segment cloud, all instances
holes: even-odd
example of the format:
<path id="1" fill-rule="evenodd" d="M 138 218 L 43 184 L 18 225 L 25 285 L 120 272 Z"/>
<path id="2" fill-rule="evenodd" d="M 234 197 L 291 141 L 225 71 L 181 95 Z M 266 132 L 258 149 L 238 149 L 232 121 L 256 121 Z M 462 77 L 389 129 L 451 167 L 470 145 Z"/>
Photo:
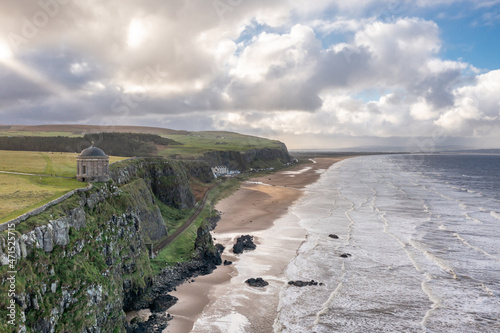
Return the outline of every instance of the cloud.
<path id="1" fill-rule="evenodd" d="M 113 122 L 167 126 L 194 130 L 225 129 L 277 136 L 310 135 L 379 136 L 383 137 L 425 135 L 437 129 L 462 135 L 489 135 L 497 129 L 499 87 L 495 85 L 499 78 L 497 72 L 481 73 L 471 64 L 443 59 L 440 27 L 435 22 L 411 15 L 424 7 L 450 4 L 455 1 L 388 2 L 368 0 L 348 1 L 324 0 L 307 3 L 297 0 L 255 1 L 150 1 L 146 2 L 89 0 L 85 2 L 54 0 L 31 1 L 21 0 L 0 4 L 0 30 L 2 54 L 12 51 L 14 59 L 0 58 L 0 112 L 4 122 L 20 123 L 78 122 L 82 123 Z M 14 60 L 23 65 L 36 79 L 30 80 L 13 66 Z M 58 94 L 46 87 L 64 87 L 64 93 Z M 491 1 L 482 1 L 473 6 L 492 6 Z"/>

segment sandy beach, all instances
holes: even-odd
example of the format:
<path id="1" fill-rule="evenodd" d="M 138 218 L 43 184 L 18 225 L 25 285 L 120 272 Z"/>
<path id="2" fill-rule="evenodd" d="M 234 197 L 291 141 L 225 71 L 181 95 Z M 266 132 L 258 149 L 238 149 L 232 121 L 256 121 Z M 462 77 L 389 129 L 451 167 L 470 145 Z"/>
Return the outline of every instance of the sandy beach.
<path id="1" fill-rule="evenodd" d="M 235 332 L 243 329 L 247 332 L 271 332 L 279 299 L 279 292 L 286 280 L 283 273 L 288 263 L 295 255 L 296 251 L 305 238 L 305 232 L 298 224 L 298 218 L 290 211 L 291 205 L 303 195 L 305 187 L 319 179 L 320 175 L 334 163 L 343 158 L 319 158 L 308 164 L 302 164 L 291 170 L 281 171 L 274 174 L 252 179 L 242 184 L 240 189 L 231 196 L 222 200 L 215 206 L 221 213 L 221 219 L 212 234 L 214 239 L 226 247 L 222 259 L 232 261 L 232 265 L 219 267 L 210 275 L 202 276 L 180 286 L 171 294 L 180 300 L 167 312 L 175 317 L 163 332 L 175 333 L 192 332 Z M 256 250 L 238 255 L 232 254 L 232 247 L 238 237 L 246 234 L 252 235 L 257 246 Z M 270 284 L 265 288 L 251 288 L 244 281 L 251 277 L 263 277 Z"/>

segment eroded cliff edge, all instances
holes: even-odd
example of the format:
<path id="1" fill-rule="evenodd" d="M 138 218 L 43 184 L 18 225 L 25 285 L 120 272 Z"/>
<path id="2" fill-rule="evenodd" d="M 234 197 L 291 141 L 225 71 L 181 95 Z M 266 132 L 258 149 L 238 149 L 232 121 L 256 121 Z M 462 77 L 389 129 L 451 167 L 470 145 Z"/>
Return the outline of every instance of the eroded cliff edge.
<path id="1" fill-rule="evenodd" d="M 190 261 L 164 269 L 161 274 L 155 276 L 150 261 L 151 244 L 169 234 L 168 225 L 161 208 L 168 207 L 179 210 L 193 208 L 196 202 L 191 183 L 210 183 L 214 179 L 208 163 L 203 161 L 176 161 L 151 158 L 127 160 L 112 167 L 110 182 L 96 183 L 91 191 L 79 193 L 16 226 L 14 236 L 16 263 L 15 268 L 16 274 L 15 313 L 16 325 L 11 325 L 4 320 L 0 322 L 0 332 L 125 332 L 128 326 L 124 311 L 148 306 L 159 292 L 167 291 L 189 276 L 208 272 L 220 263 L 221 248 L 214 245 L 208 231 L 211 227 L 205 222 L 198 230 L 198 236 L 195 243 L 195 253 Z M 8 289 L 9 284 L 8 261 L 9 235 L 7 231 L 0 235 L 1 284 L 0 289 L 0 316 L 7 318 L 10 299 Z"/>

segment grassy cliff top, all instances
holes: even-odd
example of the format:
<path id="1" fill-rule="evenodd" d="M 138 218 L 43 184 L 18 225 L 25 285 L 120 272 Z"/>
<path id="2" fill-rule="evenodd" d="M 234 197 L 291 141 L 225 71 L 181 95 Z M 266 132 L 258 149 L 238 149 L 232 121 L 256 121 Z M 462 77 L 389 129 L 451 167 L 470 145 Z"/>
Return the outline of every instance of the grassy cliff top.
<path id="1" fill-rule="evenodd" d="M 0 150 L 0 223 L 5 222 L 53 200 L 74 189 L 85 187 L 86 183 L 79 182 L 75 179 L 76 171 L 76 153 L 56 153 L 34 152 L 6 151 Z M 118 157 L 110 156 L 110 163 L 123 159 L 122 157 Z"/>
<path id="2" fill-rule="evenodd" d="M 173 156 L 180 158 L 190 158 L 199 156 L 209 151 L 243 151 L 260 148 L 280 148 L 282 144 L 278 141 L 258 137 L 223 131 L 205 131 L 193 132 L 167 129 L 163 128 L 130 126 L 103 126 L 81 125 L 40 125 L 36 126 L 14 125 L 0 125 L 0 137 L 26 137 L 30 136 L 49 137 L 59 136 L 70 137 L 82 137 L 87 133 L 141 133 L 158 135 L 165 138 L 172 139 L 183 145 L 161 146 L 157 146 L 158 151 L 157 155 L 166 157 Z"/>

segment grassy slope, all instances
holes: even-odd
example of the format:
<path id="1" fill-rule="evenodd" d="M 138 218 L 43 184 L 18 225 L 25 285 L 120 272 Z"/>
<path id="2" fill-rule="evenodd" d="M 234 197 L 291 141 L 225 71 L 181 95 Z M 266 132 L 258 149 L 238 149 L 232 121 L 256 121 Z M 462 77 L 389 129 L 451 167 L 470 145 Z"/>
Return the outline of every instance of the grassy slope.
<path id="1" fill-rule="evenodd" d="M 54 177 L 27 176 L 17 175 L 0 174 L 0 223 L 5 222 L 53 200 L 74 189 L 86 186 L 75 179 L 69 179 Z"/>
<path id="2" fill-rule="evenodd" d="M 76 173 L 76 163 L 75 158 L 76 154 L 68 153 L 48 153 L 34 152 L 0 151 L 0 171 L 16 172 L 38 174 L 59 177 L 47 177 L 20 175 L 6 174 L 0 173 L 0 223 L 7 221 L 55 199 L 73 189 L 85 187 L 85 184 L 77 181 L 73 178 L 61 178 L 64 177 L 75 177 Z M 119 157 L 110 157 L 111 162 L 123 159 Z"/>
<path id="3" fill-rule="evenodd" d="M 183 146 L 172 147 L 160 152 L 162 156 L 180 155 L 182 157 L 192 157 L 201 155 L 206 152 L 215 150 L 224 151 L 244 151 L 257 148 L 276 148 L 280 145 L 278 141 L 235 133 L 227 132 L 205 131 L 207 132 L 193 132 L 187 135 L 168 135 L 168 137 L 183 144 Z"/>
<path id="4" fill-rule="evenodd" d="M 148 127 L 124 126 L 116 126 L 106 127 L 79 125 L 52 125 L 30 126 L 4 126 L 0 125 L 0 136 L 83 136 L 83 133 L 110 132 L 130 132 L 156 134 L 182 143 L 184 146 L 176 146 L 170 147 L 159 152 L 159 156 L 173 156 L 191 158 L 199 156 L 206 152 L 215 150 L 222 151 L 243 151 L 258 148 L 272 148 L 279 147 L 278 141 L 230 132 L 220 131 L 206 131 L 196 132 L 180 131 L 162 128 Z"/>

